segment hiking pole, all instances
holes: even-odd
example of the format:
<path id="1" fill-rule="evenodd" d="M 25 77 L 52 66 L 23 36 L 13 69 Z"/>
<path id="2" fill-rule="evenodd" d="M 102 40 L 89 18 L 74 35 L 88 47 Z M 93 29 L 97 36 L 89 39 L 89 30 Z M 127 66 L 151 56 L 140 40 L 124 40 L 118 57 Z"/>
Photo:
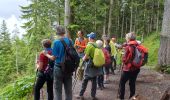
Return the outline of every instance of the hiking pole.
<path id="1" fill-rule="evenodd" d="M 76 85 L 77 81 L 77 80 L 81 73 L 79 70 L 76 76 L 75 74 L 75 76 L 74 79 L 75 77 L 73 84 L 72 90 L 73 92 Z M 83 65 L 84 65 L 85 61 L 83 61 L 80 67 L 81 69 Z"/>

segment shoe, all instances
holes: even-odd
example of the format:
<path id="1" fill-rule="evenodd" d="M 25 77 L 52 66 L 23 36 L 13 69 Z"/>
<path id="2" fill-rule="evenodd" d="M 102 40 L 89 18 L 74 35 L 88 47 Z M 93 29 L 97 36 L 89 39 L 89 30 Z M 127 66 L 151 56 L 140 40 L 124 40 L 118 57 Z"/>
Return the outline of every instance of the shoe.
<path id="1" fill-rule="evenodd" d="M 92 97 L 92 100 L 99 100 L 95 97 Z"/>
<path id="2" fill-rule="evenodd" d="M 80 100 L 84 100 L 84 97 L 82 96 L 76 95 L 76 97 L 75 95 L 76 99 Z"/>
<path id="3" fill-rule="evenodd" d="M 108 80 L 103 82 L 104 84 L 108 84 L 109 83 Z"/>

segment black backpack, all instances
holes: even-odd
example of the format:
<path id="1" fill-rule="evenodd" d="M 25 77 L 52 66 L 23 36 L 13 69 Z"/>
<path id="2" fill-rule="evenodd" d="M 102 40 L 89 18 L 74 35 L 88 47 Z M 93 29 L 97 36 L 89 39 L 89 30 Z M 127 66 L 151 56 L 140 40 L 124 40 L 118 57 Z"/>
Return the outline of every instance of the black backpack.
<path id="1" fill-rule="evenodd" d="M 79 66 L 80 58 L 78 55 L 78 53 L 77 53 L 75 48 L 73 46 L 71 40 L 69 40 L 69 45 L 66 44 L 64 40 L 65 39 L 60 39 L 61 43 L 63 44 L 65 52 L 64 50 L 64 52 L 65 54 L 63 63 L 60 64 L 62 69 L 63 73 L 68 73 L 66 74 L 71 73 L 77 70 L 78 66 Z"/>
<path id="2" fill-rule="evenodd" d="M 48 64 L 46 70 L 45 68 L 44 74 L 45 74 L 47 79 L 53 79 L 53 75 L 54 61 L 49 59 L 48 60 Z"/>

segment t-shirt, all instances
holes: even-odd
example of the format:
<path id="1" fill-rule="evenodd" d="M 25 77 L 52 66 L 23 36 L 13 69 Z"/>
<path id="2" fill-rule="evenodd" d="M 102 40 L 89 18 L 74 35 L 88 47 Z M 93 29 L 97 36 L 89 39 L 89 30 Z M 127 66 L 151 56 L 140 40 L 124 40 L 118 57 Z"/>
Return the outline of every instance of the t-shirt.
<path id="1" fill-rule="evenodd" d="M 65 54 L 64 55 L 65 51 L 64 46 L 60 40 L 58 39 L 54 41 L 53 44 L 53 48 L 52 55 L 56 57 L 55 63 L 58 64 L 62 62 L 63 62 Z M 69 38 L 63 37 L 65 38 L 63 38 L 66 44 L 70 46 L 70 43 Z M 72 43 L 71 44 L 72 46 Z"/>
<path id="2" fill-rule="evenodd" d="M 75 42 L 75 46 L 78 53 L 80 53 L 84 52 L 85 47 L 86 49 L 87 39 L 85 38 L 76 38 Z M 78 46 L 78 47 L 77 48 L 77 46 Z"/>
<path id="3" fill-rule="evenodd" d="M 89 42 L 88 45 L 86 46 L 85 53 L 86 55 L 88 55 L 90 58 L 93 58 L 94 57 L 95 47 L 97 47 L 97 44 L 93 42 Z M 93 44 L 95 45 L 93 46 Z M 95 47 L 94 46 L 95 46 Z"/>
<path id="4" fill-rule="evenodd" d="M 42 71 L 46 71 L 45 70 L 48 64 L 48 59 L 43 53 L 42 51 L 39 56 L 39 60 L 38 61 L 43 63 L 43 66 Z M 51 55 L 52 53 L 52 49 L 51 48 L 47 48 L 49 49 L 45 49 L 49 52 L 47 53 Z"/>

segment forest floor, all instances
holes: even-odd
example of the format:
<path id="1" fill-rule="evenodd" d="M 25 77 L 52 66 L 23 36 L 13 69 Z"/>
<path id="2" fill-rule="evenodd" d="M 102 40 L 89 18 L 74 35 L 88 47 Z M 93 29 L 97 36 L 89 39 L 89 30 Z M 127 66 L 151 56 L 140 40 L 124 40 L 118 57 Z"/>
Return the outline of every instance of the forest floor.
<path id="1" fill-rule="evenodd" d="M 148 100 L 160 100 L 165 90 L 169 87 L 170 87 L 170 75 L 165 74 L 161 74 L 155 71 L 149 69 L 143 68 L 142 68 L 138 76 L 136 84 L 136 94 L 138 94 L 144 97 Z M 109 84 L 105 84 L 105 89 L 102 90 L 98 89 L 97 90 L 96 96 L 98 99 L 99 100 L 116 100 L 117 96 L 117 93 L 119 85 L 120 75 L 120 71 L 116 71 L 116 75 L 112 75 L 110 76 L 110 80 Z M 89 82 L 86 91 L 84 95 L 85 99 L 86 100 L 90 100 L 91 86 L 91 82 Z M 78 81 L 76 85 L 75 89 L 73 93 L 73 95 L 74 95 L 80 94 L 79 93 L 81 86 L 82 81 Z M 126 86 L 125 98 L 128 98 L 129 96 L 129 88 L 128 83 L 127 81 Z M 73 100 L 76 100 L 75 95 L 73 98 Z"/>

